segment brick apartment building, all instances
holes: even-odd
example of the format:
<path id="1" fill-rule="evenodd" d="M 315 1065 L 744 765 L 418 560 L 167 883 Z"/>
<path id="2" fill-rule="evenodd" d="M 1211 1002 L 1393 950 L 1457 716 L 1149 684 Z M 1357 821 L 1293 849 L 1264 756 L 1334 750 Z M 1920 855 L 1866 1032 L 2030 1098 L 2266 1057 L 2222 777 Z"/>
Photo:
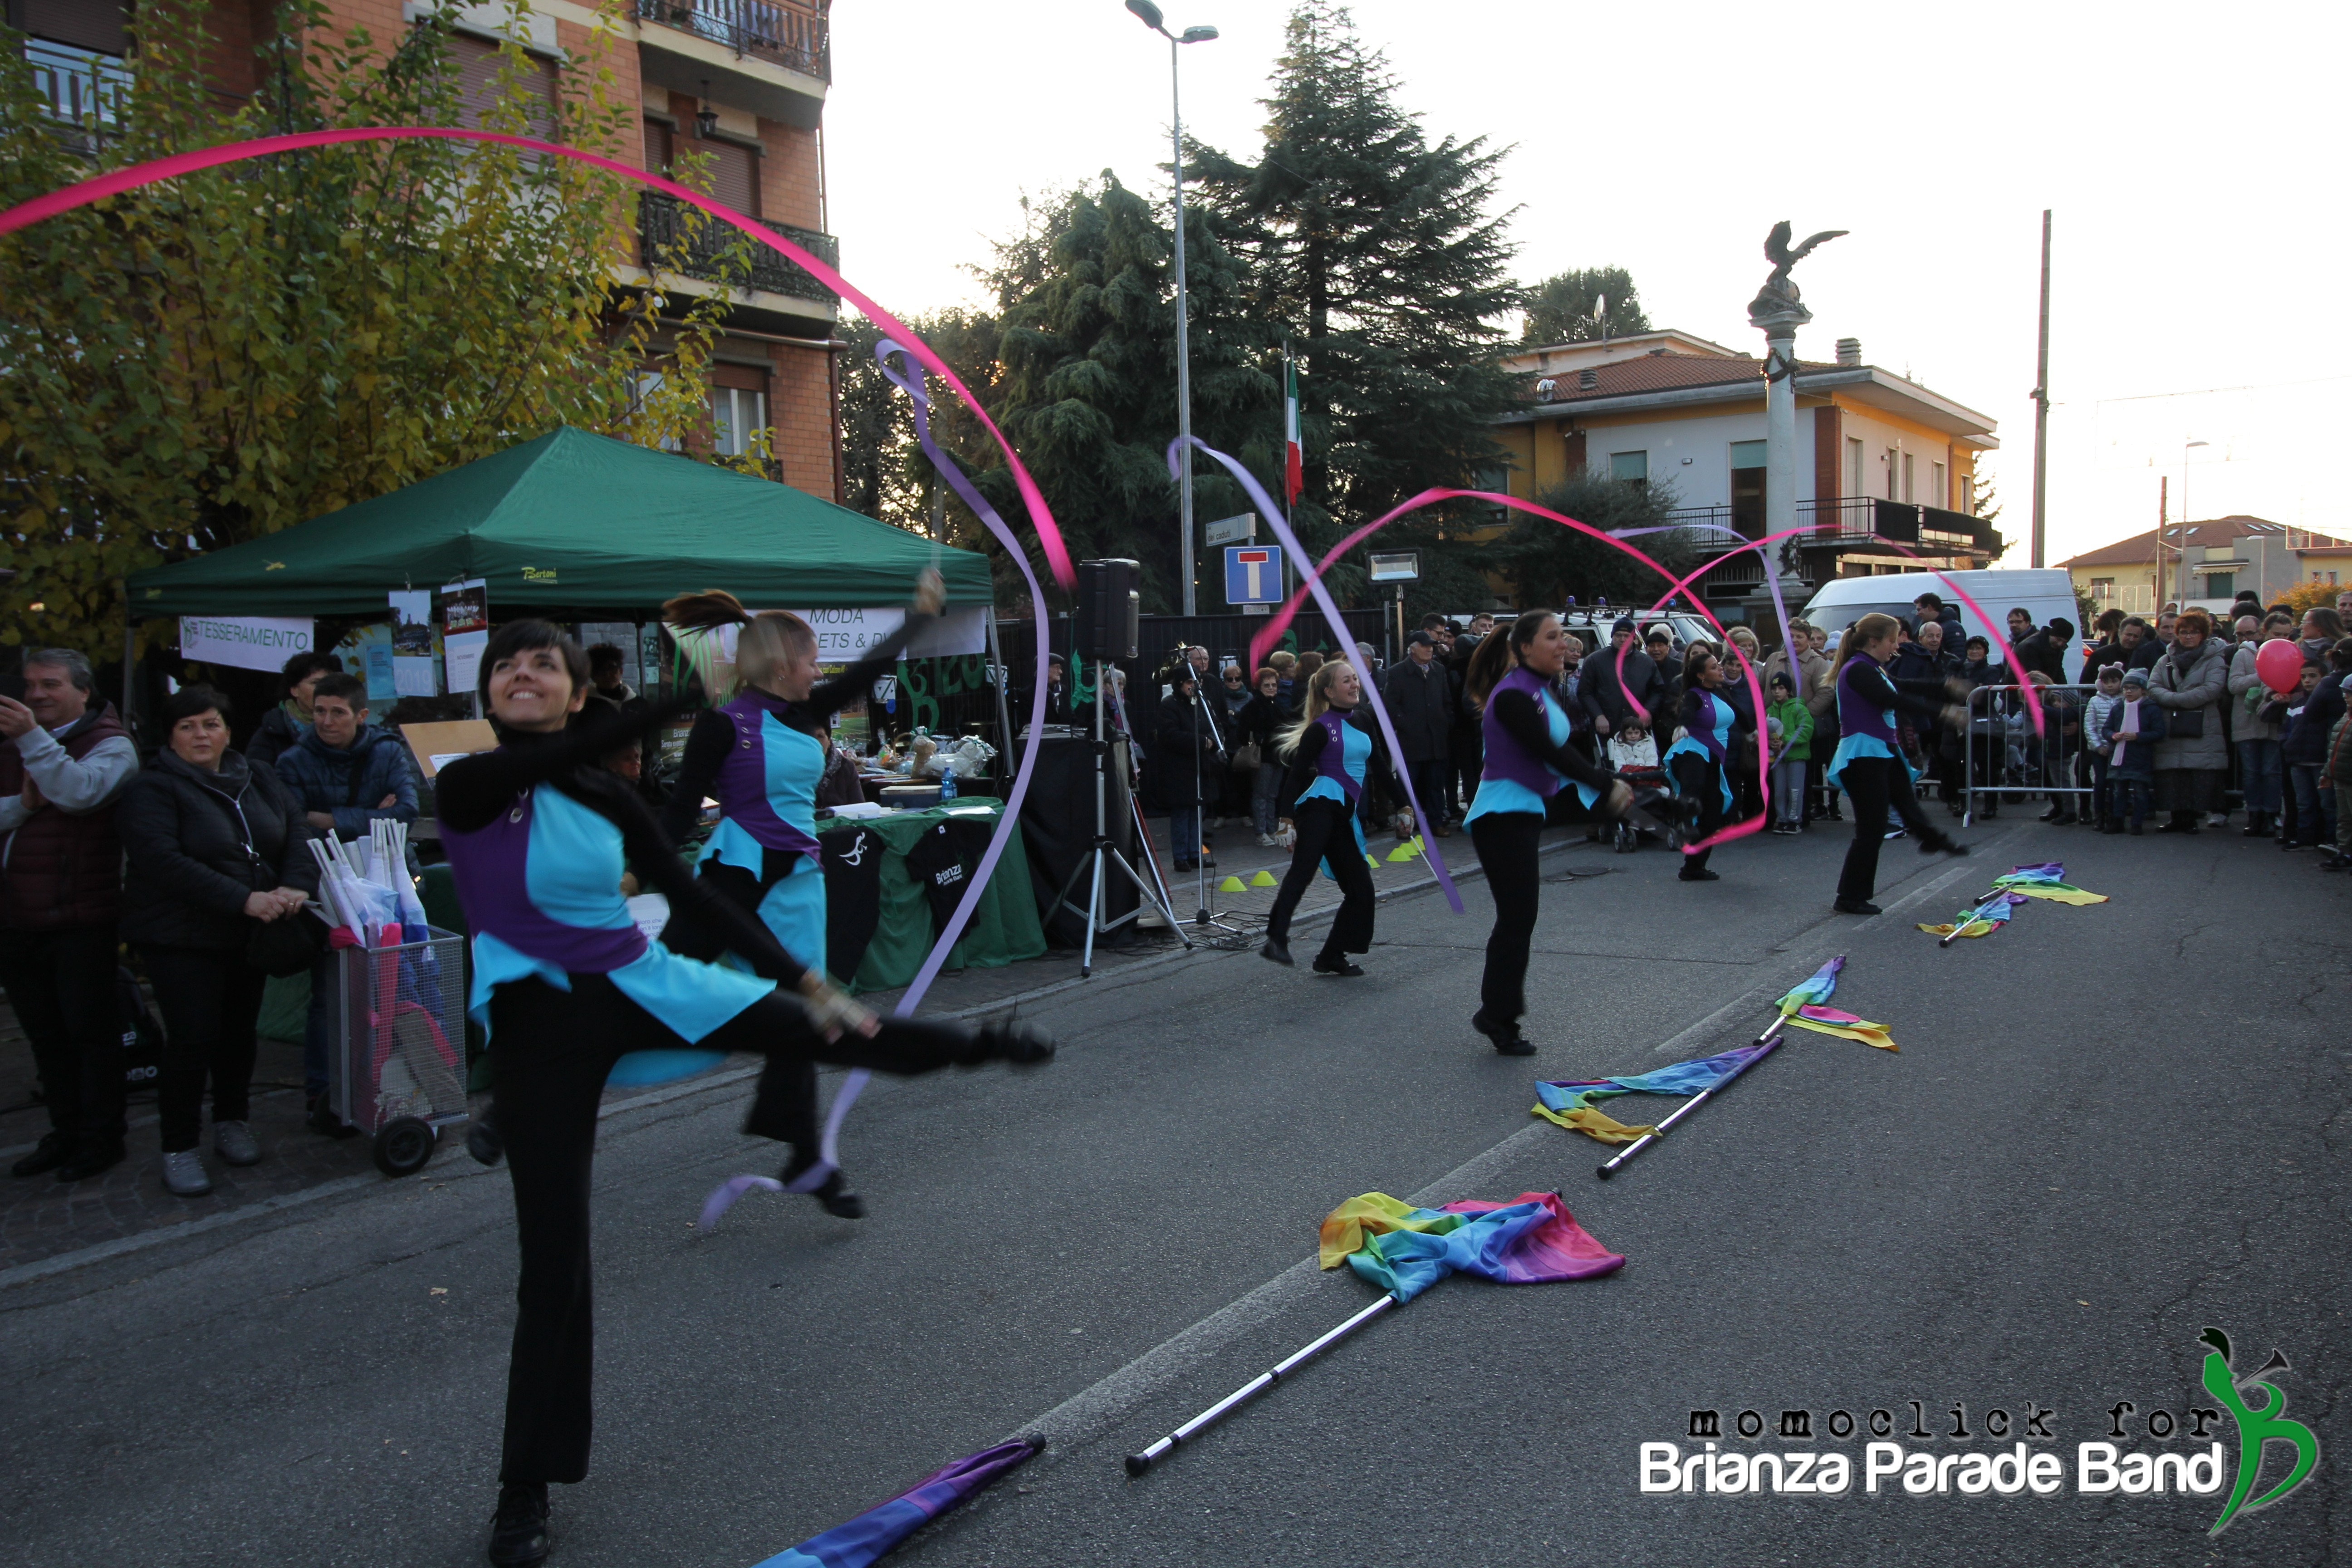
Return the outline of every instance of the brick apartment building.
<path id="1" fill-rule="evenodd" d="M 827 226 L 821 120 L 831 77 L 826 0 L 611 0 L 610 16 L 578 0 L 536 0 L 512 37 L 541 67 L 551 96 L 567 62 L 610 67 L 616 98 L 641 105 L 641 136 L 611 154 L 657 173 L 688 152 L 714 159 L 716 197 L 832 261 L 837 253 Z M 709 438 L 720 451 L 741 452 L 752 431 L 771 429 L 774 478 L 827 500 L 840 500 L 836 369 L 831 342 L 838 312 L 836 297 L 775 252 L 757 252 L 749 288 L 717 285 L 716 240 L 662 279 L 667 292 L 727 292 L 726 334 L 716 348 Z M 136 71 L 127 0 L 5 0 L 8 24 L 27 36 L 25 52 L 35 83 L 63 119 L 111 113 L 113 97 Z M 270 25 L 274 0 L 210 0 L 207 24 L 219 41 L 217 88 L 238 97 L 254 91 L 257 43 Z M 467 81 L 488 81 L 496 72 L 510 17 L 503 4 L 460 10 L 451 47 Z M 364 27 L 375 40 L 392 40 L 431 11 L 415 0 L 325 0 L 331 31 Z M 649 192 L 640 199 L 635 256 L 670 238 L 677 216 L 672 199 Z M 646 270 L 625 261 L 614 266 L 617 287 L 645 285 Z"/>

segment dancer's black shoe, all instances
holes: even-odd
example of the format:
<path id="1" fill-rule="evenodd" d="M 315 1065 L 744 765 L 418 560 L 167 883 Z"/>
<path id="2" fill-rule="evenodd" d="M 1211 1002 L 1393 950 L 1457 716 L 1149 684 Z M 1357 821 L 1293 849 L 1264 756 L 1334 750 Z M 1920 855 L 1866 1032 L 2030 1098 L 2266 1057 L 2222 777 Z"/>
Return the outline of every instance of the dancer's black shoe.
<path id="1" fill-rule="evenodd" d="M 487 1110 L 470 1120 L 466 1135 L 466 1145 L 469 1154 L 484 1166 L 496 1166 L 503 1157 L 503 1140 L 490 1113 Z"/>
<path id="2" fill-rule="evenodd" d="M 1361 967 L 1349 961 L 1344 954 L 1321 953 L 1317 956 L 1311 966 L 1316 973 L 1340 977 L 1359 977 L 1366 973 Z"/>
<path id="3" fill-rule="evenodd" d="M 831 1215 L 846 1219 L 865 1218 L 866 1209 L 861 1197 L 846 1189 L 845 1174 L 836 1167 L 820 1186 L 810 1193 Z M 788 1188 L 816 1164 L 819 1157 L 815 1152 L 797 1152 L 780 1173 L 780 1178 Z"/>
<path id="4" fill-rule="evenodd" d="M 1496 1021 L 1483 1008 L 1475 1014 L 1471 1021 L 1473 1028 L 1489 1039 L 1499 1055 L 1518 1057 L 1536 1055 L 1537 1047 L 1522 1035 L 1517 1019 Z"/>
<path id="5" fill-rule="evenodd" d="M 1286 940 L 1269 935 L 1261 948 L 1260 956 L 1285 966 L 1295 966 L 1295 961 L 1290 952 Z"/>
<path id="6" fill-rule="evenodd" d="M 1040 1065 L 1052 1059 L 1057 1047 L 1050 1037 L 1034 1026 L 1014 1022 L 1003 1022 L 982 1026 L 977 1038 L 982 1052 L 974 1060 L 1001 1059 L 1016 1066 Z"/>
<path id="7" fill-rule="evenodd" d="M 1834 901 L 1833 907 L 1838 912 L 1864 916 L 1874 916 L 1882 912 L 1880 907 L 1867 900 L 1841 899 Z"/>
<path id="8" fill-rule="evenodd" d="M 1721 874 L 1707 868 L 1693 869 L 1686 867 L 1677 873 L 1677 879 L 1688 882 L 1699 882 L 1719 880 Z"/>
<path id="9" fill-rule="evenodd" d="M 1970 854 L 1969 847 L 1948 837 L 1940 835 L 1933 838 L 1924 839 L 1919 844 L 1920 854 L 1927 855 L 1940 852 L 1957 858 L 1965 858 Z"/>
<path id="10" fill-rule="evenodd" d="M 506 1483 L 501 1489 L 488 1543 L 488 1560 L 499 1568 L 526 1568 L 544 1562 L 550 1552 L 548 1493 L 546 1484 Z"/>

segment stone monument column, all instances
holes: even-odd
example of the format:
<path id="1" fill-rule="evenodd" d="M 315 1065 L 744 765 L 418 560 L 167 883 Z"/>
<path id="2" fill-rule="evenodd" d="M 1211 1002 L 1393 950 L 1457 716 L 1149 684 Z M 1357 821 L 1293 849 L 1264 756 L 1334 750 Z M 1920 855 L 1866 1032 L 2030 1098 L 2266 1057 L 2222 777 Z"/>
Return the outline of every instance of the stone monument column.
<path id="1" fill-rule="evenodd" d="M 1849 231 L 1822 231 L 1791 248 L 1791 225 L 1784 220 L 1774 226 L 1763 247 L 1775 268 L 1748 308 L 1750 323 L 1766 335 L 1767 410 L 1766 535 L 1782 531 L 1797 525 L 1797 453 L 1794 342 L 1797 329 L 1813 320 L 1790 274 L 1793 266 L 1819 245 Z M 1792 539 L 1778 548 L 1785 552 Z"/>

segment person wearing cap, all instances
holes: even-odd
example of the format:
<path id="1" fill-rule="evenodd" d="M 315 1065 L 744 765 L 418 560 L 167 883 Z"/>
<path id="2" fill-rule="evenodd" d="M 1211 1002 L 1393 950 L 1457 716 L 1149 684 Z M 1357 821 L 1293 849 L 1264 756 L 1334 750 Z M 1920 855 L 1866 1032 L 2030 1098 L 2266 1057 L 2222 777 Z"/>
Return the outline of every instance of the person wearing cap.
<path id="1" fill-rule="evenodd" d="M 2149 677 L 2147 669 L 2126 668 L 2121 676 L 2121 700 L 2109 721 L 2114 747 L 2109 773 L 2114 805 L 2106 832 L 2122 832 L 2127 818 L 2129 834 L 2140 836 L 2152 795 L 2157 745 L 2167 737 L 2167 711 L 2149 698 Z"/>
<path id="2" fill-rule="evenodd" d="M 1580 703 L 1591 718 L 1593 732 L 1604 738 L 1631 723 L 1647 728 L 1657 722 L 1671 694 L 1653 660 L 1639 644 L 1637 625 L 1630 616 L 1614 623 L 1610 647 L 1591 658 L 1582 668 L 1579 689 Z M 1662 721 L 1671 728 L 1671 714 Z"/>
<path id="3" fill-rule="evenodd" d="M 1450 836 L 1452 830 L 1444 818 L 1444 775 L 1449 756 L 1457 696 L 1451 673 L 1436 658 L 1435 638 L 1426 630 L 1414 632 L 1406 640 L 1406 657 L 1386 671 L 1381 687 L 1413 795 L 1431 820 L 1429 825 L 1439 837 Z"/>
<path id="4" fill-rule="evenodd" d="M 1669 697 L 1678 697 L 1685 662 L 1675 655 L 1674 636 L 1664 626 L 1653 625 L 1644 636 L 1644 650 L 1655 668 Z M 1667 714 L 1666 722 L 1672 723 L 1671 708 L 1662 710 Z"/>

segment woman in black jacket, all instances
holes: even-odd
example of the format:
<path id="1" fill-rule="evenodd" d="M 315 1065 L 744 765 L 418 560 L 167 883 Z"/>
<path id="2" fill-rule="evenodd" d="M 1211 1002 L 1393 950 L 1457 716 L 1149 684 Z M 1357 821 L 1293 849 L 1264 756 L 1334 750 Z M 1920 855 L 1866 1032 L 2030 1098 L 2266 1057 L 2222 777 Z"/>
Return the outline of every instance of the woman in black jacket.
<path id="1" fill-rule="evenodd" d="M 1296 710 L 1281 697 L 1279 673 L 1270 666 L 1256 672 L 1255 693 L 1234 716 L 1234 744 L 1255 744 L 1258 749 L 1258 764 L 1252 781 L 1252 820 L 1261 847 L 1275 847 L 1275 834 L 1282 803 L 1278 798 L 1286 769 L 1276 754 L 1279 732 L 1295 720 Z"/>
<path id="2" fill-rule="evenodd" d="M 173 695 L 163 706 L 167 747 L 124 788 L 114 817 L 128 863 L 120 934 L 139 948 L 163 1014 L 168 1040 L 158 1089 L 164 1185 L 175 1194 L 193 1197 L 211 1191 L 198 1150 L 205 1085 L 211 1079 L 216 1153 L 230 1166 L 252 1165 L 262 1154 L 247 1124 L 258 1015 L 268 975 L 246 961 L 247 944 L 261 924 L 299 919 L 319 879 L 304 810 L 268 768 L 229 750 L 225 700 L 207 688 L 191 687 Z"/>
<path id="3" fill-rule="evenodd" d="M 1199 700 L 1196 672 L 1189 663 L 1180 663 L 1170 672 L 1171 694 L 1161 702 L 1149 768 L 1154 797 L 1169 811 L 1173 869 L 1181 873 L 1197 869 L 1206 848 L 1201 809 L 1203 802 L 1216 799 L 1226 761 L 1217 720 L 1211 702 Z"/>

